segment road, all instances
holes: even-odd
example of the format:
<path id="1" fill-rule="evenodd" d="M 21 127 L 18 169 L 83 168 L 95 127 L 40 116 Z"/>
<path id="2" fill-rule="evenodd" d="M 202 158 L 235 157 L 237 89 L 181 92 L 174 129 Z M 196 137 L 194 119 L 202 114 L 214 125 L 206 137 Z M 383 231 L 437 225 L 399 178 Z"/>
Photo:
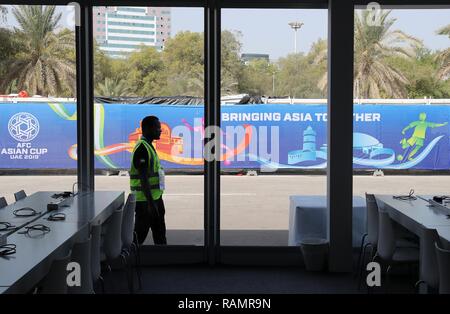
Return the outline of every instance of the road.
<path id="1" fill-rule="evenodd" d="M 223 175 L 221 181 L 221 228 L 225 230 L 288 230 L 289 213 L 289 195 L 326 195 L 326 177 L 309 175 L 283 175 L 249 176 Z M 166 223 L 168 229 L 198 230 L 203 228 L 203 176 L 187 175 L 171 175 L 166 178 L 167 190 L 164 197 L 166 205 Z M 430 194 L 435 195 L 450 194 L 450 176 L 386 176 L 382 177 L 362 176 L 354 176 L 354 194 L 363 196 L 365 192 L 393 194 L 407 194 L 412 187 L 418 194 Z M 13 202 L 13 193 L 21 189 L 25 190 L 29 194 L 40 190 L 69 191 L 76 180 L 76 176 L 0 176 L 0 196 L 6 196 L 8 203 Z M 129 179 L 125 176 L 96 176 L 96 190 L 123 190 L 129 192 Z"/>

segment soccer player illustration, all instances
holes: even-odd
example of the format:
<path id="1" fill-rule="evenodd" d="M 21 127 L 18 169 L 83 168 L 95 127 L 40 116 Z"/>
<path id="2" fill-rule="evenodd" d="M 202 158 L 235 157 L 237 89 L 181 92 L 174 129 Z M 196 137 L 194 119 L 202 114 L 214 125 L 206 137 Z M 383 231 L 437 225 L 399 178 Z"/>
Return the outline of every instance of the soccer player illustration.
<path id="1" fill-rule="evenodd" d="M 408 160 L 412 160 L 414 155 L 423 147 L 426 134 L 427 128 L 434 128 L 444 126 L 448 124 L 448 122 L 440 123 L 435 123 L 426 121 L 427 115 L 423 112 L 419 114 L 419 120 L 412 122 L 402 130 L 402 134 L 405 135 L 406 131 L 412 128 L 414 128 L 413 134 L 409 139 L 403 138 L 400 142 L 404 151 L 403 155 L 398 155 L 397 160 L 402 161 L 406 155 L 406 154 L 412 147 L 413 149 L 409 154 L 407 158 Z"/>

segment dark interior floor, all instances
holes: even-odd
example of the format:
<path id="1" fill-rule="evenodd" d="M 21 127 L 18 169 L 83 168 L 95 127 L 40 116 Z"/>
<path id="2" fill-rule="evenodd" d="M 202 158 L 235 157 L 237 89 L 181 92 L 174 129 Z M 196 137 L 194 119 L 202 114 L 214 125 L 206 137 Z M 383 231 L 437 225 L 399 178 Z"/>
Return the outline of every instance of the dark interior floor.
<path id="1" fill-rule="evenodd" d="M 309 272 L 302 268 L 296 267 L 252 267 L 218 266 L 212 267 L 204 265 L 193 265 L 189 266 L 156 266 L 142 268 L 142 289 L 134 291 L 138 293 L 159 294 L 348 294 L 367 293 L 365 286 L 359 291 L 357 287 L 358 282 L 353 274 L 346 274 Z M 105 281 L 106 293 L 128 293 L 127 283 L 124 271 L 115 270 L 105 274 Z M 414 293 L 413 285 L 414 279 L 405 274 L 392 275 L 389 293 Z M 385 293 L 384 288 L 377 288 L 373 293 Z M 135 277 L 135 284 L 137 289 L 137 281 Z"/>

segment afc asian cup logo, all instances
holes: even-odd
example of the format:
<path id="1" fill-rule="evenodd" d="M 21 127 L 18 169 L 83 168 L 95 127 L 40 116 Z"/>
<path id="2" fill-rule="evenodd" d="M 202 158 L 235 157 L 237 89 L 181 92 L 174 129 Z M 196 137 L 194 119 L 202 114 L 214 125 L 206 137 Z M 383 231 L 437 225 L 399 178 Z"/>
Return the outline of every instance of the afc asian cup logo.
<path id="1" fill-rule="evenodd" d="M 38 135 L 39 131 L 39 123 L 37 118 L 31 114 L 25 112 L 21 112 L 12 116 L 8 123 L 8 129 L 11 136 L 16 140 L 22 142 L 27 142 L 32 140 Z"/>

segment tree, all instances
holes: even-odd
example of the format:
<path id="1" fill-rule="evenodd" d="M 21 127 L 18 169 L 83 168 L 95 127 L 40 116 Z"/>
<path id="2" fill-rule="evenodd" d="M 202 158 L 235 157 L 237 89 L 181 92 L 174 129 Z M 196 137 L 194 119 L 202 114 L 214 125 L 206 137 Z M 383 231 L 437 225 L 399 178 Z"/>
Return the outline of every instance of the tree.
<path id="1" fill-rule="evenodd" d="M 277 84 L 276 82 L 277 95 L 284 96 L 288 96 L 294 98 L 322 98 L 324 93 L 318 87 L 319 78 L 323 75 L 323 71 L 320 71 L 321 68 L 313 63 L 313 57 L 308 54 L 306 56 L 302 53 L 294 53 L 279 59 L 278 64 L 279 71 L 276 76 Z"/>
<path id="2" fill-rule="evenodd" d="M 224 95 L 230 94 L 234 94 L 238 92 L 238 88 L 241 83 L 242 78 L 241 77 L 243 68 L 243 64 L 240 57 L 242 45 L 240 38 L 243 35 L 239 32 L 233 32 L 226 30 L 221 32 L 221 94 Z"/>
<path id="3" fill-rule="evenodd" d="M 448 48 L 438 54 L 436 60 L 439 65 L 438 76 L 439 78 L 444 79 L 448 79 L 450 76 L 450 48 Z M 446 26 L 437 31 L 439 35 L 445 35 L 449 37 L 450 39 L 450 24 Z"/>
<path id="4" fill-rule="evenodd" d="M 125 80 L 120 80 L 108 78 L 105 78 L 104 82 L 102 82 L 98 84 L 96 89 L 95 90 L 95 95 L 98 96 L 111 97 L 115 97 L 128 96 L 128 93 L 130 88 Z"/>
<path id="5" fill-rule="evenodd" d="M 7 13 L 8 11 L 6 6 L 1 6 L 0 4 L 0 21 L 5 21 L 6 19 Z"/>
<path id="6" fill-rule="evenodd" d="M 94 83 L 96 86 L 101 83 L 105 82 L 105 79 L 108 78 L 112 79 L 115 78 L 115 74 L 113 73 L 112 62 L 111 58 L 105 54 L 101 49 L 100 51 L 98 44 L 94 39 L 94 48 L 93 46 L 94 54 L 94 59 L 93 63 L 94 67 Z"/>
<path id="7" fill-rule="evenodd" d="M 203 37 L 203 33 L 192 32 L 188 31 L 184 31 L 178 33 L 175 37 L 168 39 L 162 54 L 163 61 L 165 65 L 166 73 L 167 85 L 165 90 L 168 95 L 174 95 L 203 96 L 204 56 Z"/>
<path id="8" fill-rule="evenodd" d="M 408 81 L 404 74 L 398 69 L 386 63 L 386 58 L 396 56 L 412 60 L 415 56 L 415 48 L 421 45 L 421 41 L 398 30 L 390 30 L 395 22 L 395 18 L 388 18 L 391 10 L 379 10 L 377 18 L 380 24 L 375 26 L 368 23 L 370 11 L 364 10 L 362 13 L 355 16 L 355 51 L 354 74 L 354 96 L 358 98 L 379 98 L 383 96 L 397 98 L 404 98 L 407 94 L 406 86 Z"/>
<path id="9" fill-rule="evenodd" d="M 384 97 L 403 98 L 407 96 L 407 87 L 409 82 L 404 73 L 394 66 L 386 62 L 387 59 L 397 57 L 412 61 L 416 58 L 415 53 L 418 47 L 422 46 L 421 41 L 399 30 L 390 30 L 397 19 L 389 18 L 390 10 L 381 10 L 377 12 L 375 17 L 379 24 L 375 26 L 368 22 L 371 11 L 365 10 L 355 16 L 354 51 L 354 97 L 361 98 L 379 98 Z M 316 64 L 324 63 L 327 58 L 326 47 L 318 54 L 315 61 Z M 327 73 L 325 72 L 319 82 L 319 86 L 323 91 L 327 86 Z"/>
<path id="10" fill-rule="evenodd" d="M 125 79 L 130 88 L 130 92 L 132 95 L 143 96 L 157 96 L 161 95 L 163 90 L 166 85 L 166 76 L 162 59 L 161 53 L 157 51 L 154 47 L 143 46 L 137 51 L 132 53 L 124 63 L 116 62 L 116 68 L 115 72 L 127 73 Z M 123 71 L 116 71 L 122 67 L 127 69 Z"/>
<path id="11" fill-rule="evenodd" d="M 326 58 L 326 41 L 319 39 L 311 47 L 310 51 L 306 54 L 301 53 L 291 54 L 274 62 L 269 62 L 264 59 L 256 59 L 240 66 L 241 72 L 239 78 L 239 92 L 260 95 L 283 96 L 288 96 L 296 98 L 321 98 L 326 97 L 326 85 L 323 91 L 318 88 L 320 80 L 326 72 L 327 67 Z M 316 64 L 316 59 L 324 59 Z"/>
<path id="12" fill-rule="evenodd" d="M 327 47 L 327 41 L 323 39 L 319 39 L 313 44 L 310 51 L 308 55 L 309 62 L 313 65 L 315 70 L 314 73 L 318 74 L 317 81 L 317 87 L 322 91 L 322 97 L 326 97 L 327 91 L 327 52 L 328 54 Z"/>
<path id="13" fill-rule="evenodd" d="M 198 96 L 202 97 L 204 94 L 204 34 L 194 32 L 187 31 L 178 33 L 175 37 L 168 40 L 163 51 L 163 61 L 165 66 L 165 70 L 167 83 L 165 93 L 171 95 L 181 95 Z M 221 89 L 222 95 L 238 92 L 239 75 L 240 77 L 242 65 L 239 57 L 241 46 L 236 34 L 229 31 L 223 31 L 221 35 L 221 63 L 222 67 L 221 72 Z"/>
<path id="14" fill-rule="evenodd" d="M 0 94 L 4 93 L 5 94 L 9 92 L 13 86 L 13 81 L 7 81 L 4 79 L 7 73 L 8 65 L 10 61 L 15 55 L 21 51 L 22 47 L 21 43 L 18 41 L 16 36 L 14 36 L 14 32 L 8 29 L 4 28 L 0 28 L 0 43 L 1 41 L 0 50 Z"/>
<path id="15" fill-rule="evenodd" d="M 55 14 L 55 6 L 20 6 L 14 8 L 12 12 L 20 26 L 15 28 L 15 34 L 23 45 L 21 51 L 14 56 L 8 63 L 7 73 L 4 79 L 3 86 L 11 84 L 11 81 L 16 81 L 18 89 L 26 89 L 30 94 L 49 95 L 57 95 L 62 94 L 68 89 L 73 97 L 75 95 L 76 85 L 76 72 L 74 56 L 74 33 L 66 29 L 58 32 L 56 30 L 58 23 L 61 18 L 61 13 Z"/>
<path id="16" fill-rule="evenodd" d="M 407 59 L 400 57 L 392 57 L 386 59 L 386 63 L 390 66 L 395 68 L 402 72 L 408 80 L 408 84 L 406 86 L 407 94 L 407 98 L 448 98 L 450 95 L 448 87 L 449 83 L 442 80 L 436 75 L 438 68 L 438 64 L 435 62 L 436 58 L 436 53 L 426 48 L 418 48 L 416 52 L 416 59 Z"/>
<path id="17" fill-rule="evenodd" d="M 253 95 L 273 95 L 273 84 L 274 76 L 277 70 L 276 65 L 271 63 L 264 59 L 256 59 L 250 61 L 247 65 L 243 66 L 242 72 L 240 80 L 239 91 L 247 93 Z"/>

